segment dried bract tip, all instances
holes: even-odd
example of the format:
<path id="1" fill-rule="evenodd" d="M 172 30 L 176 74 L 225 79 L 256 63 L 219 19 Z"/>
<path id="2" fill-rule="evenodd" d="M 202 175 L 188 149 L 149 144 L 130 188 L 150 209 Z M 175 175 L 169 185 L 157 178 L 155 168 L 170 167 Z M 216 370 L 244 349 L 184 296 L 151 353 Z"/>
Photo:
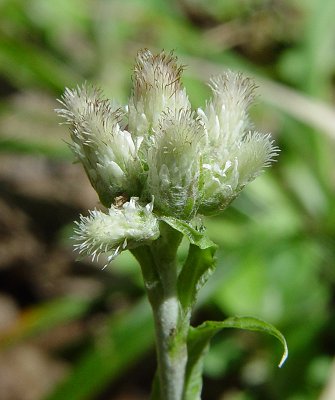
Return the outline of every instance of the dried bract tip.
<path id="1" fill-rule="evenodd" d="M 244 76 L 240 73 L 236 73 L 228 70 L 220 75 L 216 77 L 211 78 L 209 84 L 210 88 L 211 88 L 216 100 L 222 103 L 225 107 L 229 107 L 230 103 L 232 105 L 238 106 L 246 111 L 254 99 L 255 96 L 254 93 L 256 86 L 253 81 L 249 78 Z"/>
<path id="2" fill-rule="evenodd" d="M 134 80 L 134 96 L 135 100 L 139 100 L 142 96 L 146 96 L 147 92 L 153 90 L 157 90 L 164 91 L 166 94 L 171 96 L 181 89 L 181 83 L 180 81 L 183 68 L 177 64 L 177 57 L 173 55 L 173 53 L 166 54 L 164 51 L 154 56 L 149 50 L 145 49 L 138 52 L 137 58 L 134 69 L 133 82 Z"/>
<path id="3" fill-rule="evenodd" d="M 163 51 L 155 56 L 147 49 L 139 51 L 134 69 L 133 80 L 133 94 L 129 106 L 129 122 L 131 129 L 138 134 L 143 134 L 144 131 L 150 134 L 157 126 L 162 113 L 169 111 L 177 112 L 183 108 L 191 108 L 185 91 L 182 86 L 180 80 L 183 67 L 177 64 L 177 58 L 171 53 L 167 54 Z"/>

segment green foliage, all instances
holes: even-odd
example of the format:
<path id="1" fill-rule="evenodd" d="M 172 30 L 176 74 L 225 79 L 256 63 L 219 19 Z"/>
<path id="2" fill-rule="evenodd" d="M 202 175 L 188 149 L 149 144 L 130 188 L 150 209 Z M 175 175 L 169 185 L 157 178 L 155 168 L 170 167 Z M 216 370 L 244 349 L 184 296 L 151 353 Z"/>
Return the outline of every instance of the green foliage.
<path id="1" fill-rule="evenodd" d="M 193 307 L 196 301 L 198 292 L 206 282 L 212 273 L 215 265 L 214 255 L 215 247 L 213 246 L 203 249 L 202 249 L 195 245 L 190 244 L 189 253 L 178 279 L 178 288 L 179 298 L 184 309 L 189 309 Z"/>
<path id="2" fill-rule="evenodd" d="M 214 270 L 215 266 L 215 261 L 214 256 L 217 246 L 204 233 L 197 230 L 188 223 L 171 217 L 162 217 L 161 219 L 166 223 L 184 235 L 189 240 L 190 244 L 188 254 L 180 273 L 178 277 L 178 296 L 185 313 L 190 313 L 196 301 L 199 290 L 203 287 Z"/>
<path id="3" fill-rule="evenodd" d="M 152 344 L 153 338 L 153 326 L 151 314 L 148 305 L 142 301 L 131 310 L 124 315 L 116 317 L 112 316 L 108 321 L 106 325 L 106 330 L 101 336 L 97 338 L 96 344 L 90 346 L 74 368 L 67 380 L 47 399 L 49 400 L 58 400 L 66 398 L 76 400 L 91 397 L 105 386 L 113 381 L 135 361 L 146 353 Z"/>
<path id="4" fill-rule="evenodd" d="M 291 358 L 279 372 L 276 366 L 277 344 L 262 337 L 250 339 L 252 345 L 239 335 L 219 334 L 214 338 L 205 369 L 205 379 L 210 374 L 213 388 L 204 389 L 203 400 L 231 394 L 233 399 L 264 400 L 297 399 L 312 400 L 319 398 L 327 382 L 334 350 L 333 339 L 335 332 L 333 297 L 335 281 L 334 266 L 335 251 L 334 160 L 334 132 L 331 114 L 318 112 L 329 108 L 334 91 L 335 54 L 333 50 L 334 2 L 329 0 L 267 2 L 258 0 L 245 2 L 166 1 L 87 1 L 1 0 L 0 5 L 0 79 L 2 84 L 0 110 L 1 155 L 37 156 L 67 164 L 72 160 L 63 141 L 63 129 L 57 127 L 52 109 L 58 106 L 53 100 L 67 86 L 71 87 L 86 80 L 95 82 L 106 89 L 106 94 L 125 100 L 129 94 L 128 78 L 134 56 L 140 47 L 173 49 L 187 66 L 185 81 L 193 104 L 204 104 L 207 93 L 203 83 L 208 76 L 228 67 L 256 74 L 265 81 L 257 109 L 253 110 L 258 123 L 273 132 L 281 151 L 278 164 L 257 181 L 221 216 L 204 221 L 208 235 L 220 248 L 216 254 L 218 265 L 198 299 L 199 320 L 208 314 L 211 318 L 224 319 L 228 315 L 253 315 L 277 325 L 288 340 Z M 91 341 L 76 360 L 65 382 L 50 399 L 93 399 L 133 365 L 141 365 L 143 355 L 153 347 L 153 332 L 148 308 L 128 306 L 120 320 L 114 316 L 107 318 L 105 334 L 95 336 L 90 332 Z M 33 325 L 20 325 L 12 338 L 12 345 L 29 337 L 37 337 L 69 322 L 94 316 L 95 312 L 87 302 L 60 300 L 58 305 L 42 304 L 43 312 L 35 312 Z M 128 257 L 117 260 L 110 271 L 98 272 L 104 284 L 117 283 L 102 295 L 106 303 L 123 293 L 127 305 L 145 294 L 137 271 Z M 187 291 L 188 280 L 202 279 L 191 268 L 195 258 L 203 257 L 206 271 L 210 270 L 214 248 L 208 243 L 198 248 L 198 232 L 178 227 L 190 239 L 192 251 L 186 260 L 186 245 L 180 256 L 185 265 L 179 283 L 187 305 L 194 301 L 195 294 Z M 279 98 L 279 93 L 268 82 L 288 86 L 298 97 L 292 106 L 284 108 L 290 97 Z M 262 362 L 267 372 L 254 380 L 246 372 L 245 363 Z M 23 101 L 31 92 L 37 96 L 35 102 Z M 321 102 L 321 110 L 313 108 L 316 99 Z M 3 344 L 10 343 L 6 334 Z M 174 220 L 169 224 L 176 229 Z"/>
<path id="5" fill-rule="evenodd" d="M 187 373 L 185 389 L 185 400 L 200 400 L 202 385 L 202 366 L 204 358 L 209 349 L 209 343 L 213 336 L 222 329 L 229 328 L 236 328 L 246 330 L 263 332 L 271 335 L 277 338 L 282 343 L 284 350 L 283 355 L 279 364 L 280 368 L 285 361 L 288 354 L 288 350 L 285 338 L 278 330 L 269 323 L 250 317 L 231 317 L 221 322 L 217 321 L 207 321 L 195 328 L 191 328 L 189 333 L 188 342 L 189 357 L 187 367 Z"/>
<path id="6" fill-rule="evenodd" d="M 77 298 L 73 296 L 66 298 L 58 298 L 52 301 L 43 303 L 38 306 L 33 308 L 28 311 L 20 323 L 6 335 L 3 335 L 0 339 L 0 346 L 9 346 L 28 338 L 33 337 L 60 325 L 79 318 L 84 315 L 92 304 L 92 300 L 84 298 Z"/>

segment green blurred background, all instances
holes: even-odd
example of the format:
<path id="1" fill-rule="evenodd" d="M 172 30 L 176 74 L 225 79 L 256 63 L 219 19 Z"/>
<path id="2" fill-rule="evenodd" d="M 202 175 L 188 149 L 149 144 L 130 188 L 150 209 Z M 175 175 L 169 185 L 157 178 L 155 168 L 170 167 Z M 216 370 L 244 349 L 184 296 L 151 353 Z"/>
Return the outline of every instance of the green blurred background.
<path id="1" fill-rule="evenodd" d="M 258 101 L 251 111 L 258 130 L 271 133 L 282 150 L 277 164 L 249 186 L 223 215 L 205 221 L 210 237 L 219 244 L 217 271 L 202 292 L 194 319 L 194 324 L 210 318 L 219 320 L 232 315 L 251 315 L 275 324 L 286 336 L 290 351 L 289 359 L 281 370 L 277 368 L 281 350 L 275 339 L 261 334 L 227 330 L 214 338 L 205 366 L 204 400 L 335 400 L 335 320 L 334 315 L 335 287 L 335 205 L 334 198 L 335 176 L 335 2 L 331 0 L 115 0 L 0 0 L 0 381 L 0 399 L 5 400 L 147 400 L 155 367 L 152 324 L 139 270 L 130 254 L 124 253 L 105 270 L 86 259 L 76 262 L 70 238 L 74 219 L 98 205 L 98 201 L 79 165 L 72 164 L 72 156 L 66 145 L 67 137 L 66 127 L 60 126 L 53 110 L 65 86 L 72 87 L 86 80 L 102 87 L 107 95 L 126 103 L 130 91 L 132 64 L 138 48 L 148 47 L 151 51 L 174 50 L 185 67 L 184 82 L 194 107 L 203 106 L 209 91 L 205 83 L 211 75 L 228 68 L 239 70 L 254 78 L 259 87 Z M 180 257 L 185 256 L 186 242 L 182 247 Z"/>

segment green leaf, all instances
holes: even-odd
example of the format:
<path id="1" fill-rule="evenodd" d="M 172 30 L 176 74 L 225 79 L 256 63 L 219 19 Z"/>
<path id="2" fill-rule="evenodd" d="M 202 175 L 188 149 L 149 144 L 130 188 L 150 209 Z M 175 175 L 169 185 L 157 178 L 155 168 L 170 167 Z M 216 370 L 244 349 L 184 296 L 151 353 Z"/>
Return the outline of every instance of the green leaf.
<path id="1" fill-rule="evenodd" d="M 208 247 L 203 249 L 193 244 L 190 244 L 188 256 L 178 277 L 178 298 L 185 311 L 190 311 L 196 300 L 198 293 L 214 270 L 216 265 L 214 257 L 216 246 Z"/>
<path id="2" fill-rule="evenodd" d="M 205 249 L 214 247 L 215 248 L 218 246 L 213 242 L 202 232 L 195 229 L 188 223 L 184 221 L 171 217 L 161 217 L 160 219 L 182 234 L 187 237 L 191 244 L 198 246 L 201 249 Z"/>
<path id="3" fill-rule="evenodd" d="M 150 400 L 159 400 L 161 399 L 160 386 L 158 370 L 157 370 L 153 380 L 151 393 L 150 398 Z"/>
<path id="4" fill-rule="evenodd" d="M 273 325 L 258 319 L 250 317 L 232 317 L 222 321 L 207 321 L 195 328 L 190 328 L 188 340 L 188 349 L 189 357 L 187 367 L 184 394 L 185 400 L 200 400 L 200 396 L 202 385 L 202 371 L 203 361 L 208 349 L 211 338 L 222 329 L 227 328 L 235 328 L 253 331 L 258 331 L 270 334 L 278 339 L 281 343 L 284 349 L 282 358 L 279 363 L 279 367 L 281 367 L 285 361 L 288 355 L 288 350 L 286 341 L 283 335 Z"/>
<path id="5" fill-rule="evenodd" d="M 178 296 L 185 312 L 189 313 L 194 304 L 195 303 L 198 291 L 202 288 L 215 268 L 215 263 L 214 256 L 217 246 L 214 242 L 213 242 L 202 232 L 195 229 L 187 222 L 171 217 L 162 217 L 161 220 L 187 237 L 190 242 L 189 252 L 178 278 Z"/>

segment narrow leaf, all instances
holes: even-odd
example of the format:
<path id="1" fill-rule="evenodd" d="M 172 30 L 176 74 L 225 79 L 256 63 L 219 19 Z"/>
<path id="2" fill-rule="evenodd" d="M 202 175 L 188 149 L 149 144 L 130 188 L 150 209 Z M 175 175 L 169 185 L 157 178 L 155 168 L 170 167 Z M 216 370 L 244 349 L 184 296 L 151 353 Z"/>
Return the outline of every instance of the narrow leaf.
<path id="1" fill-rule="evenodd" d="M 217 246 L 208 247 L 203 249 L 193 244 L 190 244 L 188 256 L 183 266 L 178 279 L 178 293 L 179 299 L 185 311 L 186 310 L 190 310 L 193 306 L 196 300 L 198 292 L 204 285 L 215 268 L 215 263 L 214 254 Z"/>
<path id="2" fill-rule="evenodd" d="M 150 398 L 150 400 L 161 400 L 160 386 L 158 370 L 157 370 L 153 380 L 151 393 Z"/>
<path id="3" fill-rule="evenodd" d="M 187 237 L 190 242 L 189 252 L 187 258 L 179 275 L 178 282 L 178 293 L 179 299 L 186 313 L 190 312 L 196 300 L 198 291 L 202 288 L 213 271 L 215 267 L 214 254 L 217 247 L 204 233 L 195 229 L 187 222 L 171 217 L 162 217 L 161 220 Z"/>
<path id="4" fill-rule="evenodd" d="M 191 244 L 198 246 L 201 249 L 206 249 L 212 247 L 216 248 L 218 246 L 208 238 L 203 232 L 199 231 L 194 228 L 188 223 L 184 221 L 171 217 L 161 217 L 160 219 L 169 225 L 176 230 L 180 232 L 187 237 Z"/>
<path id="5" fill-rule="evenodd" d="M 247 330 L 252 331 L 258 331 L 266 333 L 275 337 L 280 341 L 283 347 L 283 354 L 278 366 L 281 367 L 284 363 L 287 358 L 288 354 L 288 350 L 287 345 L 285 338 L 280 331 L 273 326 L 273 325 L 262 320 L 251 317 L 231 317 L 221 322 L 211 321 L 207 321 L 202 324 L 196 328 L 192 328 L 192 333 L 196 332 L 195 336 L 199 335 L 201 336 L 205 335 L 209 335 L 209 339 L 214 335 L 220 330 L 224 328 L 235 328 Z"/>
<path id="6" fill-rule="evenodd" d="M 232 317 L 222 321 L 207 321 L 195 328 L 190 328 L 188 340 L 188 349 L 189 357 L 187 366 L 185 386 L 184 396 L 186 400 L 200 400 L 200 396 L 202 385 L 202 380 L 201 373 L 204 357 L 207 352 L 211 338 L 222 329 L 227 328 L 235 328 L 253 331 L 258 331 L 270 334 L 278 339 L 281 343 L 283 347 L 283 354 L 279 364 L 279 368 L 283 365 L 288 355 L 288 350 L 286 340 L 279 330 L 278 330 L 272 325 L 264 321 L 250 317 Z"/>

